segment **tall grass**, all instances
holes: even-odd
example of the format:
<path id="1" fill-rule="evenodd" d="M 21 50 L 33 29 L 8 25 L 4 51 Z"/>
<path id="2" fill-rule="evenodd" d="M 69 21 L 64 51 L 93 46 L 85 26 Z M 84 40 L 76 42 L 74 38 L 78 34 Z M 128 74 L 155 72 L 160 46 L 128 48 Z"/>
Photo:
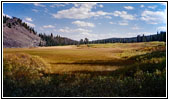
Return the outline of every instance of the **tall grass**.
<path id="1" fill-rule="evenodd" d="M 45 73 L 49 73 L 50 70 L 46 63 L 40 58 L 36 56 L 31 56 L 27 54 L 19 53 L 15 53 L 17 54 L 4 54 L 3 61 L 3 73 L 4 91 L 4 95 L 11 93 L 11 95 L 16 96 L 20 94 L 14 92 L 22 92 L 20 91 L 23 90 L 16 87 L 21 87 L 28 86 L 32 84 L 36 84 L 40 81 L 44 80 L 45 79 L 44 75 Z"/>
<path id="2" fill-rule="evenodd" d="M 19 96 L 30 97 L 38 96 L 43 97 L 100 97 L 166 97 L 166 55 L 165 46 L 158 46 L 157 43 L 153 43 L 157 46 L 148 48 L 143 46 L 142 49 L 138 49 L 133 53 L 126 54 L 126 52 L 121 52 L 125 57 L 126 55 L 129 57 L 118 59 L 105 59 L 105 58 L 101 60 L 97 59 L 93 60 L 86 60 L 88 57 L 89 55 L 86 56 L 87 58 L 78 60 L 72 56 L 73 50 L 69 52 L 65 51 L 68 56 L 71 57 L 74 62 L 66 61 L 66 59 L 62 60 L 66 62 L 59 62 L 64 63 L 68 65 L 73 64 L 77 67 L 85 66 L 90 67 L 87 65 L 93 66 L 97 65 L 107 67 L 103 65 L 111 66 L 115 64 L 119 66 L 124 66 L 113 71 L 111 70 L 92 70 L 94 71 L 86 70 L 75 71 L 69 72 L 62 72 L 62 74 L 51 73 L 50 67 L 48 64 L 48 60 L 43 60 L 40 56 L 35 56 L 36 52 L 30 52 L 21 51 L 26 53 L 11 53 L 9 52 L 4 54 L 3 61 L 3 94 L 6 98 L 7 96 L 11 97 L 15 97 Z M 89 52 L 92 54 L 90 50 L 78 57 L 84 57 Z M 60 55 L 64 55 L 64 52 L 59 51 Z M 57 53 L 54 51 L 50 53 L 51 55 Z M 78 52 L 76 55 L 80 55 L 79 49 Z M 26 54 L 28 53 L 33 54 L 33 55 Z M 143 53 L 137 53 L 139 52 L 145 52 Z M 134 45 L 133 43 L 129 45 Z M 43 52 L 39 53 L 43 54 Z M 98 53 L 94 54 L 97 55 Z"/>

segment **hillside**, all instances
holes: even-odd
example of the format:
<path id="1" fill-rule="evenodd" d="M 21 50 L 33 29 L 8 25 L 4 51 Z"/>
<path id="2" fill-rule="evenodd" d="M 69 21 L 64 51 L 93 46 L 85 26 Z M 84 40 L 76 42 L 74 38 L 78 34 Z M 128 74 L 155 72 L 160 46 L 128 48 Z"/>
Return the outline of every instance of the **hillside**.
<path id="1" fill-rule="evenodd" d="M 30 47 L 34 47 L 38 46 L 41 40 L 41 38 L 37 35 L 36 34 L 36 33 L 33 28 L 29 27 L 26 23 L 22 22 L 22 20 L 18 18 L 14 17 L 13 18 L 9 18 L 5 16 L 3 16 L 3 48 L 17 48 Z"/>
<path id="2" fill-rule="evenodd" d="M 78 41 L 74 40 L 71 39 L 66 37 L 62 37 L 58 35 L 57 36 L 53 36 L 52 32 L 51 35 L 47 35 L 44 33 L 45 34 L 40 33 L 39 36 L 39 38 L 40 36 L 42 40 L 46 42 L 45 46 L 53 46 L 66 45 L 73 45 L 78 44 Z M 44 45 L 40 43 L 39 46 L 40 46 Z"/>

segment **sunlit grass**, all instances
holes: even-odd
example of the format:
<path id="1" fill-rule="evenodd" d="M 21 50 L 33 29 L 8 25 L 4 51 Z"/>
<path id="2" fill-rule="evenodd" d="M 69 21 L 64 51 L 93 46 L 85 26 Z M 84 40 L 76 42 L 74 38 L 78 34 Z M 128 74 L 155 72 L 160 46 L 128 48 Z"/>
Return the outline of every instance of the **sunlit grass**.
<path id="1" fill-rule="evenodd" d="M 47 96 L 76 97 L 80 96 L 81 97 L 85 96 L 92 97 L 128 97 L 126 96 L 135 97 L 154 97 L 165 96 L 166 92 L 166 50 L 164 42 L 146 42 L 144 43 L 129 43 L 99 44 L 91 44 L 88 46 L 85 45 L 64 47 L 51 47 L 29 48 L 5 48 L 3 52 L 3 83 L 3 90 L 4 96 L 42 96 Z"/>
<path id="2" fill-rule="evenodd" d="M 44 59 L 45 62 L 51 66 L 52 73 L 57 72 L 55 73 L 60 72 L 77 71 L 81 71 L 85 70 L 90 71 L 94 71 L 103 70 L 101 71 L 112 70 L 117 69 L 125 66 L 125 64 L 120 64 L 125 62 L 118 62 L 118 64 L 113 65 L 113 64 L 106 66 L 106 63 L 112 62 L 116 60 L 126 59 L 135 56 L 145 54 L 151 52 L 151 49 L 156 46 L 160 45 L 164 45 L 164 42 L 149 42 L 147 43 L 118 43 L 98 44 L 89 44 L 89 46 L 82 45 L 78 46 L 80 47 L 72 46 L 72 48 L 61 48 L 53 47 L 29 48 L 16 48 L 4 49 L 4 54 L 11 53 L 24 53 L 36 56 L 38 56 L 43 59 Z M 96 63 L 102 61 L 103 63 L 104 64 L 91 65 L 90 62 L 92 61 L 96 61 L 93 63 Z M 131 60 L 129 64 L 128 62 L 128 65 L 135 63 L 135 61 L 131 62 Z M 73 63 L 77 63 L 78 62 L 82 64 L 75 64 Z M 110 62 L 105 62 L 108 61 Z"/>

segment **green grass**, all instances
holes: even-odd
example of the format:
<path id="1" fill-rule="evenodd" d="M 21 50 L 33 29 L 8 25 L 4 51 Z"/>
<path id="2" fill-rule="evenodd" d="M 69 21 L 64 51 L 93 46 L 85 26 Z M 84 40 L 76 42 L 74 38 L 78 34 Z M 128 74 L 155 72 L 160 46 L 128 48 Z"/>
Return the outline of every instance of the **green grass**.
<path id="1" fill-rule="evenodd" d="M 111 97 L 118 96 L 116 97 L 135 96 L 141 97 L 143 96 L 147 97 L 152 96 L 165 96 L 166 87 L 166 57 L 165 42 L 146 42 L 144 43 L 131 43 L 97 44 L 89 44 L 89 46 L 84 45 L 76 46 L 51 47 L 31 48 L 5 48 L 3 52 L 4 84 L 4 96 L 77 96 L 90 96 L 88 97 L 99 96 L 99 97 L 106 96 Z M 17 81 L 19 75 L 25 78 L 19 77 L 20 81 Z M 30 79 L 33 82 L 29 82 Z M 29 77 L 34 76 L 36 77 Z M 38 69 L 41 68 L 41 70 Z"/>

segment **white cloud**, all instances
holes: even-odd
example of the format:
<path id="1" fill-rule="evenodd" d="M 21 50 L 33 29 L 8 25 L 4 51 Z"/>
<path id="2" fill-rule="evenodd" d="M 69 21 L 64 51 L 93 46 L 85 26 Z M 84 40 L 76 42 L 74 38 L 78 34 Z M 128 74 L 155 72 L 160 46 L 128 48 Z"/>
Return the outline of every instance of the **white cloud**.
<path id="1" fill-rule="evenodd" d="M 5 16 L 9 18 L 13 18 L 12 17 L 8 15 L 3 13 L 3 16 Z"/>
<path id="2" fill-rule="evenodd" d="M 53 4 L 49 6 L 53 8 L 58 7 L 64 7 L 66 5 L 62 4 L 58 4 L 60 3 L 57 4 Z"/>
<path id="3" fill-rule="evenodd" d="M 64 27 L 66 28 L 62 28 L 58 30 L 58 32 L 67 33 L 75 33 L 86 34 L 93 31 L 81 28 L 73 29 L 72 29 L 68 27 Z"/>
<path id="4" fill-rule="evenodd" d="M 72 8 L 59 11 L 55 14 L 52 14 L 53 17 L 59 19 L 63 18 L 74 19 L 84 19 L 94 17 L 104 16 L 107 15 L 111 15 L 111 13 L 101 11 L 93 12 L 92 13 L 92 9 L 96 6 L 96 3 L 88 3 L 84 4 L 86 3 L 80 4 L 81 3 L 75 3 L 73 8 L 72 6 Z"/>
<path id="5" fill-rule="evenodd" d="M 159 23 L 155 22 L 148 22 L 148 24 L 154 24 L 155 25 Z"/>
<path id="6" fill-rule="evenodd" d="M 128 21 L 122 21 L 118 22 L 118 24 L 124 26 L 128 25 Z"/>
<path id="7" fill-rule="evenodd" d="M 64 27 L 66 28 L 62 28 L 57 31 L 64 33 L 69 33 L 70 32 L 71 34 L 72 30 L 68 27 Z"/>
<path id="8" fill-rule="evenodd" d="M 28 22 L 24 21 L 27 25 L 31 27 L 35 27 L 35 24 Z"/>
<path id="9" fill-rule="evenodd" d="M 43 28 L 55 28 L 55 26 L 51 25 L 44 25 Z"/>
<path id="10" fill-rule="evenodd" d="M 124 6 L 125 9 L 129 10 L 133 10 L 135 8 L 131 6 Z"/>
<path id="11" fill-rule="evenodd" d="M 166 10 L 164 11 L 152 11 L 147 10 L 143 11 L 144 12 L 140 15 L 142 16 L 141 19 L 141 20 L 145 21 L 149 24 L 155 24 L 162 23 L 166 23 L 167 13 L 166 15 Z"/>
<path id="12" fill-rule="evenodd" d="M 46 6 L 39 3 L 34 3 L 34 6 L 45 7 L 46 7 Z"/>
<path id="13" fill-rule="evenodd" d="M 105 16 L 105 18 L 109 19 L 113 19 L 112 18 L 111 16 Z"/>
<path id="14" fill-rule="evenodd" d="M 101 8 L 103 8 L 103 5 L 99 4 L 101 5 L 97 5 Z"/>
<path id="15" fill-rule="evenodd" d="M 33 12 L 38 12 L 40 11 L 36 9 L 32 9 Z"/>
<path id="16" fill-rule="evenodd" d="M 80 27 L 94 27 L 96 26 L 92 23 L 81 21 L 75 21 L 71 23 L 74 24 Z"/>
<path id="17" fill-rule="evenodd" d="M 91 30 L 84 29 L 82 28 L 72 29 L 68 27 L 64 27 L 66 28 L 62 28 L 57 31 L 65 35 L 66 36 L 76 40 L 87 38 L 90 39 L 95 39 L 97 36 L 97 34 L 90 33 L 93 31 Z"/>
<path id="18" fill-rule="evenodd" d="M 166 26 L 160 26 L 162 27 L 158 27 L 157 30 L 158 31 L 166 31 Z"/>
<path id="19" fill-rule="evenodd" d="M 26 17 L 25 20 L 31 22 L 33 21 L 32 18 L 28 17 Z"/>
<path id="20" fill-rule="evenodd" d="M 139 35 L 141 35 L 142 37 L 143 34 L 147 36 L 148 35 L 153 35 L 155 33 L 147 32 L 129 32 L 125 34 L 125 37 L 135 37 Z"/>
<path id="21" fill-rule="evenodd" d="M 116 24 L 113 22 L 109 22 L 109 24 Z"/>
<path id="22" fill-rule="evenodd" d="M 115 16 L 119 16 L 124 19 L 127 20 L 135 20 L 136 19 L 134 15 L 129 14 L 125 11 L 114 11 L 113 15 Z"/>
<path id="23" fill-rule="evenodd" d="M 154 9 L 158 6 L 148 6 L 148 8 Z"/>
<path id="24" fill-rule="evenodd" d="M 91 40 L 103 39 L 117 37 L 131 37 L 139 35 L 137 34 L 143 35 L 141 34 L 148 35 L 152 34 L 154 33 L 144 32 L 137 32 L 137 33 L 135 32 L 131 33 L 133 32 L 128 33 L 124 32 L 120 33 L 114 32 L 106 33 L 108 32 L 104 33 L 93 33 L 92 30 L 83 29 L 83 28 L 72 29 L 68 27 L 65 27 L 58 30 L 54 30 L 57 32 L 67 37 L 77 40 L 83 39 L 87 37 L 90 41 Z"/>
<path id="25" fill-rule="evenodd" d="M 80 7 L 81 4 L 79 3 L 74 3 L 75 8 L 76 7 Z"/>
<path id="26" fill-rule="evenodd" d="M 139 6 L 142 8 L 145 6 L 143 5 Z"/>

